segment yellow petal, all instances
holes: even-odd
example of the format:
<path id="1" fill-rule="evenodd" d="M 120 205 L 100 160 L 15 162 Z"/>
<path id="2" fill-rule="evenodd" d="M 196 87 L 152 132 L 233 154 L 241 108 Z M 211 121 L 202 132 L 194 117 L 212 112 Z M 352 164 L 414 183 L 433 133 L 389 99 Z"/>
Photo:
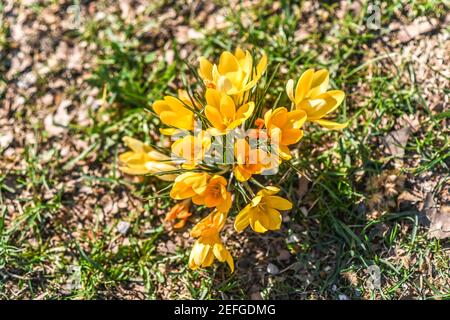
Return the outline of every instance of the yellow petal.
<path id="1" fill-rule="evenodd" d="M 264 226 L 262 224 L 260 220 L 254 219 L 250 219 L 250 225 L 253 231 L 260 233 L 264 233 L 269 230 Z"/>
<path id="2" fill-rule="evenodd" d="M 292 203 L 288 200 L 278 196 L 267 196 L 265 199 L 265 203 L 269 206 L 275 209 L 280 210 L 288 210 L 292 209 Z"/>
<path id="3" fill-rule="evenodd" d="M 314 69 L 309 69 L 303 73 L 300 77 L 297 83 L 295 97 L 295 103 L 297 104 L 301 102 L 306 96 L 306 95 L 310 89 L 314 74 Z"/>
<path id="4" fill-rule="evenodd" d="M 204 268 L 209 267 L 214 261 L 214 255 L 213 251 L 208 244 L 208 250 L 206 256 L 204 258 L 203 262 L 201 266 Z"/>
<path id="5" fill-rule="evenodd" d="M 211 81 L 212 79 L 212 70 L 213 66 L 208 60 L 203 57 L 201 57 L 200 56 L 199 61 L 200 66 L 198 71 L 201 78 Z"/>
<path id="6" fill-rule="evenodd" d="M 232 198 L 230 193 L 228 192 L 227 192 L 225 197 L 219 205 L 217 205 L 217 211 L 224 213 L 228 213 L 229 209 L 230 210 L 232 203 Z"/>
<path id="7" fill-rule="evenodd" d="M 234 119 L 236 110 L 234 102 L 232 98 L 227 95 L 223 95 L 220 102 L 220 112 L 224 118 L 230 119 Z"/>
<path id="8" fill-rule="evenodd" d="M 122 166 L 124 167 L 119 167 L 119 171 L 120 170 L 126 174 L 133 175 L 144 175 L 149 173 L 148 169 L 144 166 L 139 167 L 133 166 L 135 167 L 128 167 Z"/>
<path id="9" fill-rule="evenodd" d="M 325 93 L 327 88 L 329 84 L 329 74 L 327 70 L 325 69 L 321 69 L 314 73 L 313 80 L 312 78 L 311 88 L 307 95 L 307 97 L 314 97 L 320 94 Z"/>
<path id="10" fill-rule="evenodd" d="M 207 104 L 214 107 L 218 109 L 220 108 L 221 94 L 218 90 L 214 89 L 208 88 L 205 93 L 205 96 Z"/>
<path id="11" fill-rule="evenodd" d="M 182 130 L 175 128 L 160 128 L 159 130 L 161 134 L 169 136 L 171 136 L 182 132 Z"/>
<path id="12" fill-rule="evenodd" d="M 293 128 L 297 129 L 301 128 L 307 119 L 307 115 L 305 111 L 303 110 L 295 110 L 288 113 L 288 120 L 293 121 Z"/>
<path id="13" fill-rule="evenodd" d="M 192 115 L 192 111 L 191 111 L 187 108 L 184 105 L 178 98 L 170 96 L 165 96 L 164 99 L 165 101 L 169 106 L 171 110 L 172 111 L 177 113 L 181 115 Z"/>
<path id="14" fill-rule="evenodd" d="M 294 90 L 293 92 L 294 82 L 292 79 L 289 79 L 286 85 L 286 92 L 288 96 L 289 99 L 294 103 L 295 103 Z"/>
<path id="15" fill-rule="evenodd" d="M 154 149 L 151 148 L 151 147 L 136 139 L 127 136 L 123 138 L 124 143 L 132 150 L 137 153 L 142 152 L 146 153 Z"/>
<path id="16" fill-rule="evenodd" d="M 191 130 L 193 130 L 194 124 L 193 114 L 185 115 L 179 113 L 174 111 L 165 111 L 160 114 L 160 118 L 163 123 L 180 129 Z"/>
<path id="17" fill-rule="evenodd" d="M 270 113 L 266 111 L 265 118 L 265 123 L 267 128 L 269 129 L 273 126 L 275 126 L 279 128 L 282 128 L 287 121 L 287 114 L 288 112 L 286 108 L 282 107 L 278 108 L 277 108 Z"/>
<path id="18" fill-rule="evenodd" d="M 237 165 L 234 169 L 233 171 L 235 176 L 237 180 L 242 182 L 246 181 L 251 178 L 252 174 L 252 173 L 246 170 L 241 166 Z"/>
<path id="19" fill-rule="evenodd" d="M 272 186 L 268 186 L 260 190 L 257 195 L 266 196 L 270 196 L 278 193 L 280 190 L 279 188 Z"/>
<path id="20" fill-rule="evenodd" d="M 148 158 L 155 161 L 165 161 L 171 159 L 168 156 L 155 150 L 152 150 L 147 153 Z"/>
<path id="21" fill-rule="evenodd" d="M 280 229 L 282 219 L 281 215 L 279 211 L 271 208 L 267 208 L 266 214 L 267 220 L 266 224 L 264 226 L 266 229 L 271 230 L 276 230 Z"/>
<path id="22" fill-rule="evenodd" d="M 282 131 L 282 138 L 280 142 L 281 145 L 289 145 L 297 143 L 303 136 L 303 130 L 297 129 L 288 129 Z"/>
<path id="23" fill-rule="evenodd" d="M 324 95 L 320 98 L 304 100 L 300 105 L 307 114 L 308 121 L 312 121 L 316 119 L 320 119 L 330 112 L 334 105 L 335 100 L 328 96 Z"/>
<path id="24" fill-rule="evenodd" d="M 282 159 L 286 161 L 291 159 L 292 157 L 290 150 L 286 145 L 279 145 L 278 152 L 278 156 Z"/>
<path id="25" fill-rule="evenodd" d="M 341 104 L 345 97 L 345 93 L 343 91 L 339 90 L 329 90 L 331 91 L 327 91 L 326 94 L 336 101 L 334 101 L 334 107 L 330 109 L 331 110 L 327 112 L 329 113 L 333 111 Z"/>
<path id="26" fill-rule="evenodd" d="M 235 117 L 241 119 L 247 120 L 252 114 L 254 110 L 254 102 L 250 102 L 242 106 L 237 110 L 236 115 Z"/>
<path id="27" fill-rule="evenodd" d="M 234 88 L 233 90 L 233 85 L 231 81 L 225 76 L 219 76 L 217 80 L 217 88 L 220 92 L 230 94 L 230 95 L 234 94 L 236 90 Z"/>
<path id="28" fill-rule="evenodd" d="M 235 50 L 234 56 L 235 54 L 236 59 L 240 60 L 245 58 L 245 52 L 239 47 L 238 46 Z"/>
<path id="29" fill-rule="evenodd" d="M 165 102 L 167 101 L 162 100 L 158 100 L 153 103 L 152 107 L 156 114 L 157 112 L 158 116 L 161 112 L 166 111 L 170 111 L 171 109 L 171 107 Z"/>
<path id="30" fill-rule="evenodd" d="M 236 217 L 234 225 L 235 230 L 239 232 L 245 229 L 249 224 L 250 213 L 251 207 L 252 206 L 248 205 L 246 207 L 242 209 Z"/>
<path id="31" fill-rule="evenodd" d="M 318 124 L 327 129 L 332 130 L 339 130 L 343 129 L 348 126 L 348 122 L 343 123 L 339 123 L 328 120 L 322 119 L 317 119 L 319 120 L 314 120 L 312 121 Z"/>
<path id="32" fill-rule="evenodd" d="M 222 262 L 226 261 L 232 273 L 233 271 L 234 273 L 234 262 L 231 255 L 227 249 L 220 243 L 216 243 L 213 250 L 215 257 L 221 262 Z"/>
<path id="33" fill-rule="evenodd" d="M 221 114 L 219 110 L 214 107 L 207 105 L 205 108 L 205 113 L 206 117 L 214 127 L 220 130 L 224 130 L 226 127 L 223 123 L 223 119 Z"/>
<path id="34" fill-rule="evenodd" d="M 234 72 L 238 70 L 239 68 L 239 64 L 235 56 L 231 53 L 227 51 L 224 51 L 221 55 L 219 59 L 218 70 L 221 75 L 225 74 L 229 72 Z"/>
<path id="35" fill-rule="evenodd" d="M 266 54 L 263 52 L 261 59 L 257 66 L 256 71 L 256 79 L 259 79 L 265 71 L 266 69 L 268 60 Z"/>

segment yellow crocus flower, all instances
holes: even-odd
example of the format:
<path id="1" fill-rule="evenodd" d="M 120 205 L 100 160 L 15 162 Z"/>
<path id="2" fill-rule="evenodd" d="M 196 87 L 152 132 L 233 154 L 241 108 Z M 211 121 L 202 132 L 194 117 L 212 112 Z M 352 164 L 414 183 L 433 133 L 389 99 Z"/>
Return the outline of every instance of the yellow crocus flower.
<path id="1" fill-rule="evenodd" d="M 269 136 L 273 139 L 276 138 L 278 145 L 280 157 L 288 161 L 291 157 L 288 145 L 295 144 L 302 138 L 304 133 L 301 128 L 306 120 L 307 116 L 305 111 L 301 110 L 288 111 L 285 107 L 280 107 L 273 110 L 267 111 L 264 116 L 264 122 Z"/>
<path id="2" fill-rule="evenodd" d="M 230 52 L 226 51 L 221 54 L 218 65 L 214 64 L 202 56 L 199 60 L 200 65 L 198 72 L 208 88 L 213 88 L 229 95 L 239 95 L 251 89 L 257 82 L 265 71 L 267 66 L 267 57 L 263 52 L 261 59 L 255 69 L 253 66 L 253 59 L 249 51 L 244 51 L 237 47 L 234 54 Z"/>
<path id="3" fill-rule="evenodd" d="M 313 69 L 307 69 L 300 77 L 297 83 L 294 94 L 294 81 L 291 79 L 287 82 L 286 89 L 288 97 L 294 104 L 297 110 L 302 110 L 306 112 L 308 121 L 314 122 L 327 129 L 337 130 L 345 128 L 348 124 L 346 123 L 340 124 L 323 118 L 337 108 L 341 104 L 346 94 L 340 90 L 333 90 L 327 91 L 329 83 L 329 74 L 327 70 L 323 69 L 316 71 Z"/>
<path id="4" fill-rule="evenodd" d="M 195 242 L 189 258 L 189 267 L 194 270 L 200 267 L 204 268 L 210 266 L 216 257 L 221 262 L 226 262 L 233 273 L 234 269 L 234 262 L 232 256 L 223 244 L 220 238 L 219 232 L 222 230 L 226 220 L 227 214 L 215 211 L 214 211 L 193 227 L 191 234 L 194 238 L 198 238 Z"/>
<path id="5" fill-rule="evenodd" d="M 242 209 L 236 217 L 234 226 L 236 231 L 240 232 L 250 225 L 253 230 L 257 232 L 263 233 L 269 230 L 277 230 L 280 228 L 282 219 L 281 214 L 278 210 L 290 210 L 292 207 L 292 203 L 284 198 L 274 195 L 278 193 L 280 189 L 272 186 L 270 186 L 260 190 L 247 206 Z"/>
<path id="6" fill-rule="evenodd" d="M 206 117 L 212 125 L 214 127 L 207 130 L 212 134 L 226 134 L 226 130 L 231 130 L 239 126 L 250 117 L 254 109 L 254 102 L 249 102 L 237 108 L 232 98 L 216 89 L 207 88 L 205 95 L 207 104 L 205 108 L 205 113 Z"/>
<path id="7" fill-rule="evenodd" d="M 194 112 L 191 110 L 199 107 L 198 103 L 193 104 L 186 91 L 182 90 L 178 90 L 178 98 L 170 96 L 165 96 L 163 100 L 158 100 L 153 103 L 153 109 L 163 123 L 170 126 L 174 128 L 163 129 L 163 134 L 172 134 L 175 132 L 174 127 L 179 129 L 190 130 L 194 130 Z"/>
<path id="8" fill-rule="evenodd" d="M 196 135 L 198 136 L 187 135 L 180 139 L 174 142 L 171 147 L 172 152 L 179 158 L 184 159 L 182 166 L 185 169 L 192 169 L 194 168 L 203 161 L 205 154 L 211 146 L 211 140 L 210 136 L 203 131 L 202 131 Z"/>
<path id="9" fill-rule="evenodd" d="M 230 208 L 232 203 L 232 199 L 231 194 L 227 189 L 227 180 L 223 177 L 219 175 L 214 175 L 208 182 L 205 191 L 192 197 L 193 203 L 200 205 L 204 205 L 209 208 L 215 207 L 220 212 L 228 212 Z"/>
<path id="10" fill-rule="evenodd" d="M 209 181 L 211 177 L 208 173 L 202 172 L 186 172 L 176 177 L 174 184 L 171 189 L 170 194 L 171 198 L 178 200 L 186 199 L 204 193 L 207 187 Z"/>
<path id="11" fill-rule="evenodd" d="M 119 156 L 119 161 L 125 165 L 118 167 L 123 172 L 132 175 L 142 175 L 159 173 L 167 171 L 173 171 L 179 168 L 171 162 L 169 157 L 155 150 L 151 147 L 138 140 L 128 137 L 124 137 L 123 141 L 131 150 L 124 153 Z M 176 175 L 172 174 L 166 175 L 156 175 L 160 180 L 171 181 L 175 180 Z"/>
<path id="12" fill-rule="evenodd" d="M 171 190 L 170 195 L 173 199 L 179 200 L 183 199 L 192 198 L 193 203 L 211 208 L 215 207 L 220 212 L 228 212 L 232 203 L 231 193 L 227 189 L 227 180 L 223 177 L 218 175 L 210 176 L 209 174 L 202 172 L 186 172 L 176 178 Z"/>

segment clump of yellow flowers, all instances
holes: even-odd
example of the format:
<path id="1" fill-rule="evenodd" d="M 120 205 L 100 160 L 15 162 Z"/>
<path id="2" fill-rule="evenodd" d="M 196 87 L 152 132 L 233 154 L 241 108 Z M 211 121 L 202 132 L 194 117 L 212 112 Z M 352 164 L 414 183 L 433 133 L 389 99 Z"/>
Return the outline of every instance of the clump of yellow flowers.
<path id="1" fill-rule="evenodd" d="M 283 211 L 290 210 L 293 205 L 290 200 L 281 197 L 282 191 L 279 187 L 268 185 L 282 163 L 292 161 L 291 149 L 304 137 L 305 122 L 313 122 L 324 128 L 337 130 L 345 128 L 347 123 L 337 123 L 325 118 L 341 104 L 345 95 L 342 90 L 329 90 L 329 72 L 324 69 L 319 70 L 309 69 L 302 73 L 296 84 L 293 80 L 286 81 L 287 106 L 266 105 L 265 95 L 272 79 L 265 75 L 268 61 L 266 55 L 261 53 L 258 63 L 252 53 L 237 48 L 234 53 L 226 51 L 221 54 L 218 62 L 214 63 L 201 56 L 198 69 L 195 73 L 196 82 L 185 90 L 179 90 L 177 96 L 166 96 L 152 104 L 152 110 L 166 127 L 160 129 L 161 134 L 170 137 L 172 142 L 170 148 L 151 146 L 127 136 L 123 140 L 131 150 L 119 156 L 123 173 L 134 175 L 152 175 L 171 184 L 169 196 L 177 202 L 167 214 L 165 220 L 173 222 L 173 228 L 183 228 L 192 217 L 192 207 L 211 211 L 191 229 L 191 236 L 196 239 L 189 258 L 189 268 L 209 267 L 215 259 L 227 263 L 230 269 L 234 272 L 234 262 L 220 235 L 227 221 L 232 219 L 235 231 L 240 232 L 248 228 L 259 233 L 280 229 Z M 265 88 L 260 88 L 260 83 L 265 83 Z"/>

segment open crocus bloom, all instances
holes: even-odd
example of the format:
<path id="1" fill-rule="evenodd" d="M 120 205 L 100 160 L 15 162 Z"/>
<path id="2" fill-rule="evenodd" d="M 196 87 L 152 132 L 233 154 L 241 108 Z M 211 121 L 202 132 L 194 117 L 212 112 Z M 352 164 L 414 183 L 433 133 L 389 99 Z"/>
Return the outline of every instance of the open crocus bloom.
<path id="1" fill-rule="evenodd" d="M 234 226 L 237 232 L 241 231 L 250 225 L 253 230 L 257 232 L 263 233 L 269 230 L 278 230 L 280 227 L 282 219 L 281 214 L 278 210 L 290 210 L 292 207 L 292 203 L 286 199 L 273 195 L 278 193 L 280 189 L 275 187 L 270 186 L 259 191 L 249 204 L 240 211 L 236 218 Z"/>
<path id="2" fill-rule="evenodd" d="M 178 170 L 177 166 L 172 163 L 169 157 L 155 150 L 151 147 L 138 140 L 128 137 L 124 137 L 122 141 L 132 150 L 119 155 L 119 161 L 125 165 L 118 167 L 123 172 L 132 175 L 136 175 L 157 174 L 162 172 Z M 167 181 L 174 181 L 177 175 L 171 174 L 165 175 L 156 175 L 159 179 Z"/>
<path id="3" fill-rule="evenodd" d="M 162 129 L 164 134 L 170 134 L 172 130 L 176 128 L 180 129 L 189 130 L 194 130 L 194 113 L 192 110 L 199 107 L 194 100 L 194 103 L 189 97 L 186 91 L 182 90 L 178 90 L 178 98 L 170 96 L 165 96 L 163 100 L 158 100 L 153 103 L 153 109 L 163 123 L 170 126 L 175 128 Z"/>
<path id="4" fill-rule="evenodd" d="M 171 198 L 178 200 L 190 198 L 199 194 L 204 193 L 207 187 L 208 183 L 210 179 L 210 175 L 204 172 L 187 172 L 177 176 L 170 192 Z"/>
<path id="5" fill-rule="evenodd" d="M 206 173 L 200 172 L 187 172 L 177 177 L 169 195 L 174 199 L 180 200 L 183 199 L 192 198 L 193 202 L 198 205 L 204 205 L 210 208 L 215 207 L 220 212 L 228 212 L 232 204 L 231 193 L 227 189 L 227 181 L 224 177 L 217 175 L 211 176 Z"/>
<path id="6" fill-rule="evenodd" d="M 232 202 L 231 193 L 227 191 L 227 180 L 223 177 L 219 175 L 214 175 L 208 182 L 206 188 L 202 193 L 195 195 L 192 199 L 193 203 L 200 205 L 204 205 L 209 208 L 215 207 L 219 212 L 228 212 L 231 206 Z"/>
<path id="7" fill-rule="evenodd" d="M 250 102 L 243 105 L 237 109 L 235 103 L 231 97 L 215 89 L 208 88 L 205 95 L 207 104 L 205 108 L 205 113 L 206 117 L 213 127 L 208 130 L 211 134 L 226 134 L 226 130 L 231 130 L 239 126 L 252 115 L 254 108 L 254 102 Z"/>
<path id="8" fill-rule="evenodd" d="M 255 69 L 253 66 L 253 60 L 249 51 L 244 51 L 237 47 L 234 54 L 230 52 L 226 51 L 221 54 L 218 65 L 213 64 L 203 57 L 199 58 L 200 66 L 198 72 L 208 88 L 213 88 L 229 95 L 239 95 L 251 89 L 257 82 L 265 71 L 267 66 L 267 57 L 264 53 Z"/>
<path id="9" fill-rule="evenodd" d="M 345 128 L 347 123 L 340 124 L 323 118 L 337 108 L 342 102 L 345 96 L 344 92 L 340 90 L 333 90 L 327 91 L 329 83 L 329 74 L 327 70 L 322 69 L 315 72 L 314 69 L 309 69 L 300 76 L 294 93 L 294 81 L 291 79 L 287 82 L 286 89 L 289 99 L 293 102 L 297 109 L 305 111 L 307 115 L 307 120 L 318 124 L 325 128 L 337 130 Z"/>
<path id="10" fill-rule="evenodd" d="M 223 244 L 220 238 L 219 233 L 223 227 L 228 214 L 214 211 L 192 228 L 191 234 L 194 238 L 198 238 L 195 242 L 189 258 L 189 267 L 194 270 L 200 267 L 207 267 L 211 265 L 216 257 L 221 263 L 226 261 L 232 273 L 234 270 L 234 264 L 232 256 Z"/>
<path id="11" fill-rule="evenodd" d="M 279 145 L 279 153 L 282 158 L 286 160 L 291 158 L 290 152 L 287 146 L 298 142 L 303 136 L 303 131 L 301 128 L 306 120 L 307 116 L 305 111 L 301 110 L 288 111 L 285 107 L 282 107 L 270 110 L 265 113 L 264 120 L 268 135 Z"/>

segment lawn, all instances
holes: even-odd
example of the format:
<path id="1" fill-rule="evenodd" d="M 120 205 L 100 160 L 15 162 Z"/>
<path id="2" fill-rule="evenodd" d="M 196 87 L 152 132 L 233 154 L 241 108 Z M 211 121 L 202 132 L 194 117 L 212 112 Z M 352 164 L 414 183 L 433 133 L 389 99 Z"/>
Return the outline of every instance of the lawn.
<path id="1" fill-rule="evenodd" d="M 450 299 L 450 197 L 449 193 L 450 41 L 450 7 L 441 1 L 194 1 L 24 1 L 8 0 L 0 5 L 0 299 Z M 227 224 L 222 234 L 237 266 L 232 274 L 225 264 L 217 263 L 207 269 L 189 270 L 188 261 L 193 240 L 189 235 L 190 228 L 205 214 L 199 209 L 182 229 L 175 229 L 163 219 L 174 203 L 167 194 L 171 184 L 151 177 L 140 178 L 124 175 L 119 169 L 118 155 L 127 150 L 121 138 L 131 136 L 153 144 L 164 143 L 158 130 L 161 124 L 151 109 L 153 102 L 182 88 L 193 75 L 201 55 L 216 61 L 223 50 L 233 51 L 237 46 L 251 50 L 264 50 L 270 60 L 265 81 L 273 80 L 265 96 L 268 104 L 289 105 L 285 90 L 286 79 L 297 79 L 307 68 L 327 68 L 330 73 L 330 87 L 344 90 L 347 96 L 332 118 L 350 123 L 343 131 L 312 130 L 293 150 L 297 157 L 293 165 L 281 167 L 283 173 L 277 182 L 295 207 L 283 216 L 282 229 L 262 234 L 247 230 L 238 234 Z"/>

